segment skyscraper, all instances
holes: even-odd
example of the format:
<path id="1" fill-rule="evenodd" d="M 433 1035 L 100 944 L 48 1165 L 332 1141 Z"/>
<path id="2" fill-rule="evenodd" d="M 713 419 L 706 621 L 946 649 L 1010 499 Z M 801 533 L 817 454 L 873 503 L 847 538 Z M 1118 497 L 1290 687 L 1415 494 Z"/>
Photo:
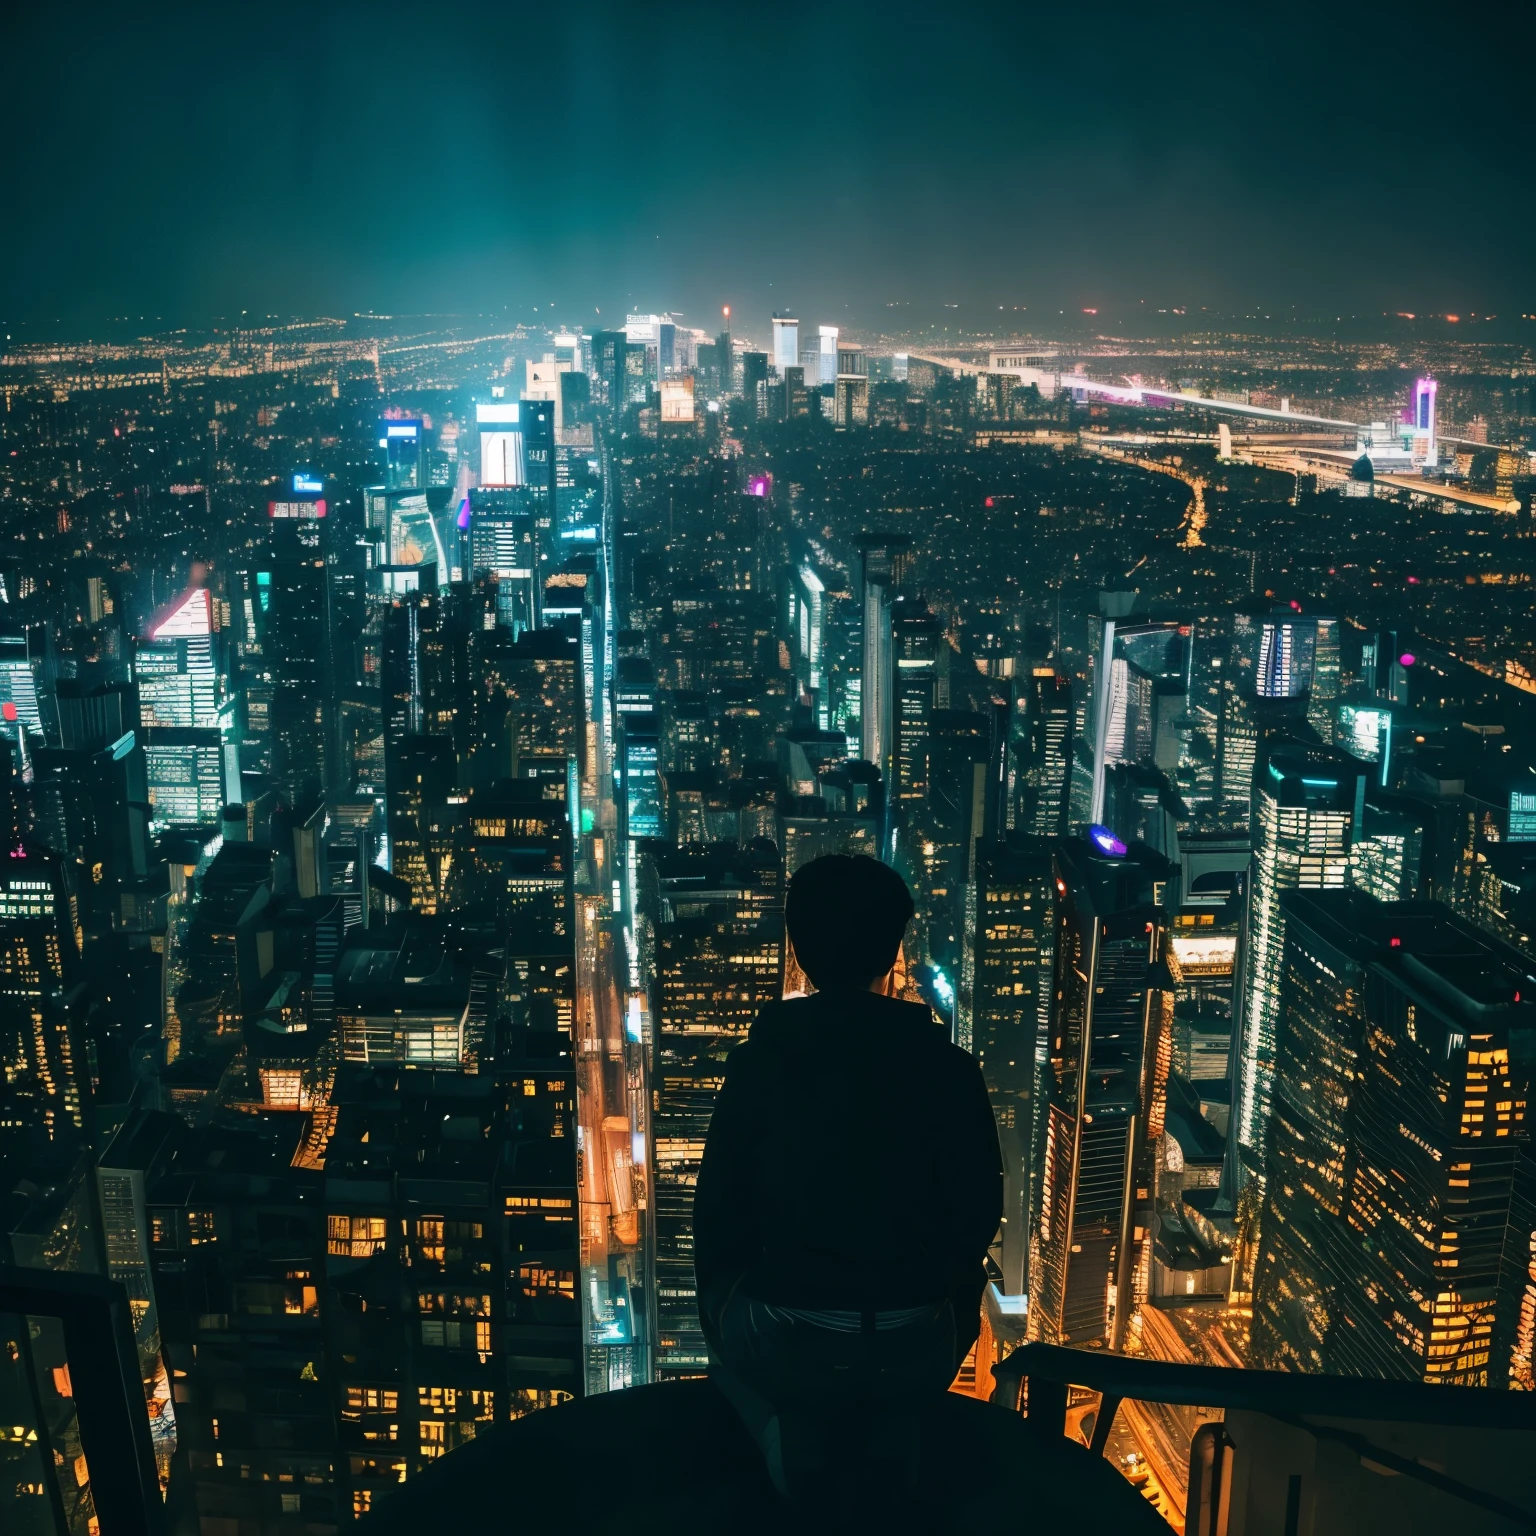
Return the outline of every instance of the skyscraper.
<path id="1" fill-rule="evenodd" d="M 1073 713 L 1073 693 L 1070 679 L 1051 668 L 1037 669 L 1029 682 L 1025 715 L 1026 737 L 1020 812 L 1020 826 L 1036 836 L 1057 837 L 1066 835 L 1069 804 Z"/>
<path id="2" fill-rule="evenodd" d="M 734 844 L 717 843 L 673 850 L 658 844 L 647 846 L 639 880 L 655 943 L 655 987 L 651 1010 L 656 1032 L 652 1081 L 654 1102 L 658 1372 L 663 1379 L 698 1374 L 708 1363 L 699 1327 L 693 1269 L 692 1198 L 712 1111 L 730 1049 L 746 1035 L 760 1007 L 781 995 L 783 978 L 783 896 L 779 854 L 770 842 L 739 849 Z"/>
<path id="3" fill-rule="evenodd" d="M 333 787 L 336 775 L 335 704 L 330 576 L 321 544 L 321 521 L 296 521 L 274 524 L 263 657 L 274 686 L 270 717 L 272 778 L 291 805 Z"/>
<path id="4" fill-rule="evenodd" d="M 157 612 L 135 649 L 134 673 L 138 686 L 141 722 L 147 726 L 216 727 L 222 698 L 214 654 L 214 619 L 211 595 L 205 587 L 191 588 Z"/>
<path id="5" fill-rule="evenodd" d="M 1028 1272 L 1029 1238 L 1037 1214 L 1045 1117 L 1042 1112 L 1047 1060 L 1045 1050 L 1052 1012 L 1057 888 L 1053 845 L 1048 839 L 1014 833 L 1005 841 L 982 842 L 977 846 L 974 878 L 967 884 L 963 954 L 958 991 L 958 1040 L 977 1056 L 991 1095 L 1003 1150 L 1006 1207 L 1000 1244 L 1005 1294 L 1022 1295 L 1032 1289 Z"/>
<path id="6" fill-rule="evenodd" d="M 1232 1134 L 1228 1142 L 1233 1182 L 1264 1173 L 1284 951 L 1285 911 L 1280 898 L 1288 890 L 1344 889 L 1350 882 L 1350 854 L 1361 829 L 1368 772 L 1366 766 L 1341 753 L 1294 744 L 1272 747 L 1255 777 L 1253 847 L 1248 885 L 1243 947 L 1237 984 L 1232 1063 Z"/>
<path id="7" fill-rule="evenodd" d="M 911 541 L 905 537 L 870 534 L 860 539 L 861 571 L 862 646 L 860 743 L 862 757 L 888 775 L 896 747 L 894 638 L 891 623 L 891 607 L 910 564 Z"/>
<path id="8" fill-rule="evenodd" d="M 787 369 L 799 366 L 799 324 L 796 318 L 775 313 L 772 318 L 772 364 L 781 379 L 787 378 Z"/>
<path id="9" fill-rule="evenodd" d="M 1161 1131 L 1171 1047 L 1172 990 L 1162 953 L 1165 921 L 1160 899 L 1168 865 L 1148 849 L 1126 846 L 1099 827 L 1059 846 L 1056 857 L 1055 998 L 1048 1031 L 1040 1194 L 1031 1248 L 1030 1336 L 1052 1343 L 1121 1348 L 1130 1315 L 1144 1292 L 1151 1209 L 1150 1143 Z"/>
<path id="10" fill-rule="evenodd" d="M 1528 1068 L 1511 1050 L 1533 1009 L 1525 957 L 1428 902 L 1381 903 L 1357 891 L 1288 892 L 1281 900 L 1286 922 L 1271 1130 L 1254 1288 L 1253 1355 L 1262 1367 L 1475 1386 L 1505 1385 L 1511 1361 L 1493 1356 L 1494 1335 L 1515 1330 L 1500 1316 L 1501 1278 L 1517 1151 L 1527 1118 Z"/>

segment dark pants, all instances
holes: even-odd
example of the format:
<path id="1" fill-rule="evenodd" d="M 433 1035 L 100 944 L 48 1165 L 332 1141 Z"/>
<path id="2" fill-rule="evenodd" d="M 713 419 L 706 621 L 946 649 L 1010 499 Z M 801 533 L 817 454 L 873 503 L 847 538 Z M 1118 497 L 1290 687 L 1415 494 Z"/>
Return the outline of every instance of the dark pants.
<path id="1" fill-rule="evenodd" d="M 800 1498 L 839 1466 L 885 1463 L 908 1473 L 915 1464 L 913 1404 L 947 1390 L 975 1334 L 958 1350 L 955 1309 L 949 1300 L 896 1312 L 815 1312 L 771 1306 L 736 1287 L 713 1305 L 706 1295 L 702 1312 L 711 1358 L 710 1375 L 756 1440 L 777 1489 L 790 1498 Z"/>

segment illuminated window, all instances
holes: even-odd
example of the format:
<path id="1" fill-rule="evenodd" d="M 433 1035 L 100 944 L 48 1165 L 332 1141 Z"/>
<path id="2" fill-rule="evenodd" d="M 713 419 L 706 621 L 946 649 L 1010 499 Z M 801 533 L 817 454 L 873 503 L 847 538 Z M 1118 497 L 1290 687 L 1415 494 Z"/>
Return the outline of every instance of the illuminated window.
<path id="1" fill-rule="evenodd" d="M 354 1215 L 330 1215 L 328 1219 L 328 1253 L 335 1256 L 368 1257 L 387 1246 L 386 1219 L 380 1216 Z"/>

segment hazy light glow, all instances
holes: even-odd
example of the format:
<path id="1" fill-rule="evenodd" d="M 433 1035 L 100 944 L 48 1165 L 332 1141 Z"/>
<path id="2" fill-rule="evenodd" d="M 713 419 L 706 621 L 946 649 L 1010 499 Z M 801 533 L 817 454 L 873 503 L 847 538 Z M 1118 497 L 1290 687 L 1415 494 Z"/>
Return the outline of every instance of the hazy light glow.
<path id="1" fill-rule="evenodd" d="M 1093 825 L 1088 828 L 1089 838 L 1100 852 L 1110 857 L 1124 857 L 1127 853 L 1127 846 L 1109 829 L 1101 825 Z"/>

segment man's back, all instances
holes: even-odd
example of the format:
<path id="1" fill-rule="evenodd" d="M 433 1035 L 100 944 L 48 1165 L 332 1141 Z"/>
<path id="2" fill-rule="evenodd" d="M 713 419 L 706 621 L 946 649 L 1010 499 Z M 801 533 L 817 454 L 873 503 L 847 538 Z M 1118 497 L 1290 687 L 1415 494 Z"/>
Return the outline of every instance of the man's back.
<path id="1" fill-rule="evenodd" d="M 982 1287 L 981 1261 L 1001 1216 L 1001 1166 L 992 1109 L 976 1062 L 949 1042 L 927 1008 L 848 988 L 770 1005 L 760 1014 L 747 1043 L 733 1051 L 713 1117 L 694 1205 L 695 1254 L 700 1295 L 739 1276 L 750 1293 L 783 1306 L 898 1308 L 951 1296 L 973 1310 Z"/>

